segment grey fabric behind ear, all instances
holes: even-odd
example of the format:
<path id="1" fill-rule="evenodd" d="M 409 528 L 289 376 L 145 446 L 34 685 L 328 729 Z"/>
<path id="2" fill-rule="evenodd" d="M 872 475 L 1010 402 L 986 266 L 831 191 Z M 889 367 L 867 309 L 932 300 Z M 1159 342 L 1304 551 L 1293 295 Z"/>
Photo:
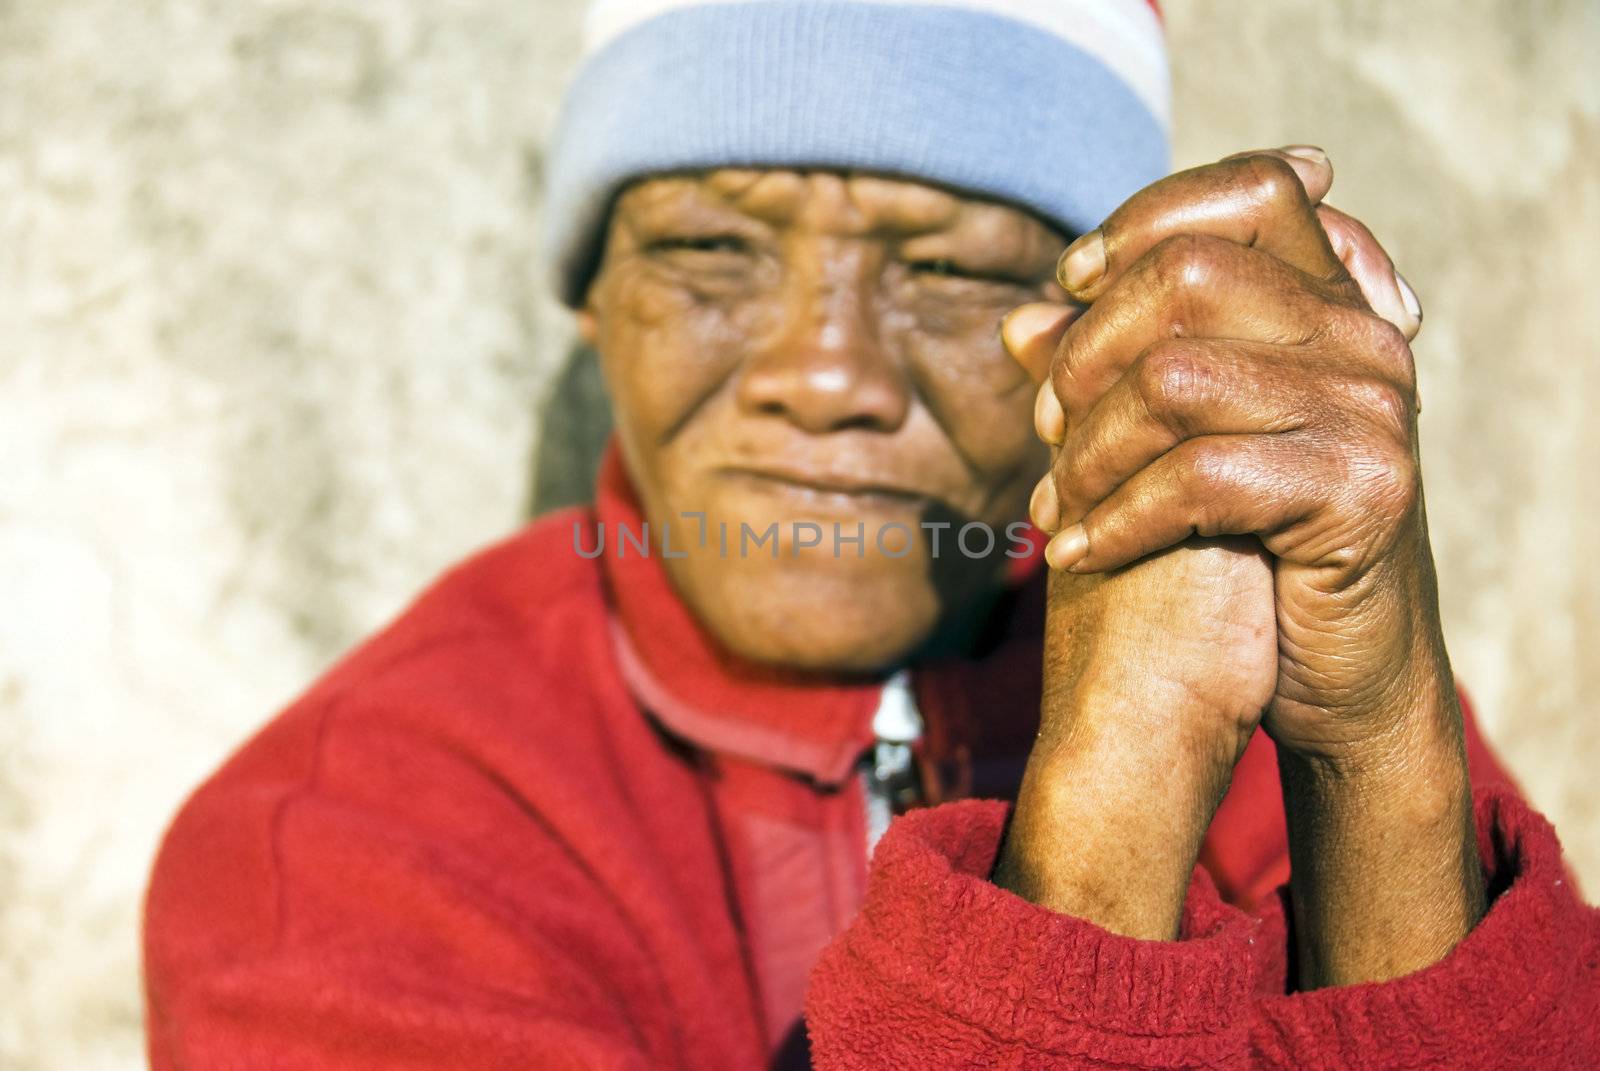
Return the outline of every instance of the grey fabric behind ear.
<path id="1" fill-rule="evenodd" d="M 582 343 L 572 346 L 540 413 L 535 447 L 528 517 L 535 517 L 562 507 L 592 501 L 600 457 L 613 423 L 596 352 Z"/>

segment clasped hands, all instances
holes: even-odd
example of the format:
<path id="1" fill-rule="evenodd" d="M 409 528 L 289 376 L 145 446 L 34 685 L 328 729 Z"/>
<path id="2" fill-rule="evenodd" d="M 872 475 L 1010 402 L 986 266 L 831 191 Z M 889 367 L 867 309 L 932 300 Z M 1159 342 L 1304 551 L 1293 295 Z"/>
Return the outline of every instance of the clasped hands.
<path id="1" fill-rule="evenodd" d="M 1189 871 L 1232 768 L 1259 724 L 1277 743 L 1289 828 L 1301 986 L 1389 979 L 1439 960 L 1484 911 L 1459 710 L 1441 633 L 1416 442 L 1419 403 L 1410 342 L 1422 325 L 1419 302 L 1368 228 L 1324 202 L 1334 175 L 1322 150 L 1298 146 L 1238 154 L 1152 183 L 1066 249 L 1057 274 L 1068 301 L 1023 305 L 1002 323 L 1004 345 L 1040 384 L 1034 422 L 1052 457 L 1030 503 L 1033 522 L 1052 536 L 1046 555 L 1051 571 L 1041 728 L 995 878 L 1023 896 L 1136 937 L 1176 938 Z"/>

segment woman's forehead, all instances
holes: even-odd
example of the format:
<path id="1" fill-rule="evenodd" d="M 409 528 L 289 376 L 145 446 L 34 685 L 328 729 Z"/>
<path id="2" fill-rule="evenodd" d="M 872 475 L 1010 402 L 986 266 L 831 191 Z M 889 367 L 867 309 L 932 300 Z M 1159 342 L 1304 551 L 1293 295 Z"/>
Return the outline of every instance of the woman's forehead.
<path id="1" fill-rule="evenodd" d="M 682 214 L 734 213 L 777 227 L 803 222 L 808 218 L 826 218 L 831 228 L 843 227 L 861 233 L 924 233 L 950 229 L 960 224 L 998 217 L 1032 218 L 1020 210 L 989 201 L 974 199 L 908 179 L 838 171 L 778 169 L 720 169 L 697 174 L 658 177 L 638 182 L 625 193 L 618 207 L 648 217 Z"/>

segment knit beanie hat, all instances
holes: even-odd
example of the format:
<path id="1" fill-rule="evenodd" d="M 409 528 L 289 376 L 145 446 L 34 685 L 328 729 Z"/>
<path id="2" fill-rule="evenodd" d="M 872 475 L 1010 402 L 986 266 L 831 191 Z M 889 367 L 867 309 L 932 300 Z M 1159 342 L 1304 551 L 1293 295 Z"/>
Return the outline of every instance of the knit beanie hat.
<path id="1" fill-rule="evenodd" d="M 566 95 L 547 157 L 546 244 L 560 297 L 578 306 L 595 265 L 611 200 L 630 181 L 650 175 L 730 167 L 837 168 L 906 177 L 1027 207 L 1071 236 L 1093 227 L 1130 194 L 1168 169 L 1169 80 L 1162 29 L 1153 0 L 595 0 L 585 20 L 585 56 Z"/>

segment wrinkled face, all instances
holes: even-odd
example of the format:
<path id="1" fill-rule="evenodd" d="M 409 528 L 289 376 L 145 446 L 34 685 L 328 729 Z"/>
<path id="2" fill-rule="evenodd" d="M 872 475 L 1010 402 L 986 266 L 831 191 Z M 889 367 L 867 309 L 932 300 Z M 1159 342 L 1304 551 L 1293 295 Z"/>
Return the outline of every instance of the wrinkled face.
<path id="1" fill-rule="evenodd" d="M 1027 499 L 1048 458 L 1032 429 L 1033 384 L 999 344 L 998 323 L 1011 307 L 1060 294 L 1052 278 L 1064 238 L 1023 211 L 906 181 L 831 172 L 731 170 L 641 181 L 623 193 L 612 213 L 601 264 L 580 317 L 581 330 L 600 354 L 621 446 L 663 564 L 692 611 L 729 650 L 759 662 L 834 672 L 873 671 L 948 637 L 979 611 L 1019 544 L 1005 529 L 1026 516 Z"/>

